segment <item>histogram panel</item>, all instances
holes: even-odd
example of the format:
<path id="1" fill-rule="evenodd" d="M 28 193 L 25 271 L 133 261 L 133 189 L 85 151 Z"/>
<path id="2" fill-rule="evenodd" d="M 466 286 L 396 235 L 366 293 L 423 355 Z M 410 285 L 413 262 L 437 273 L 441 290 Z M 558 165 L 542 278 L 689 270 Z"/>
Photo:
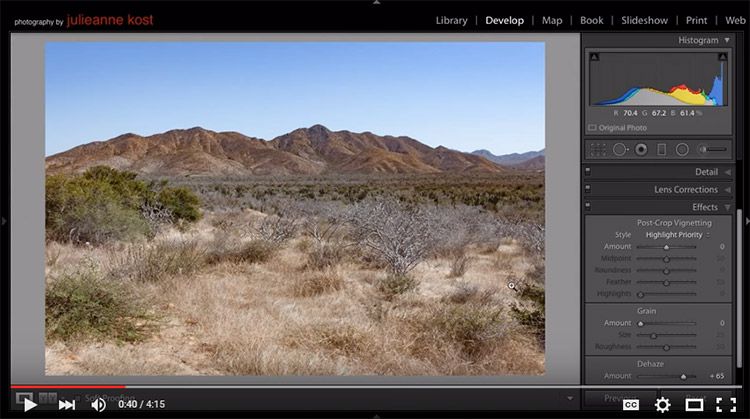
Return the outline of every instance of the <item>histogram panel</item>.
<path id="1" fill-rule="evenodd" d="M 598 52 L 589 54 L 590 86 L 590 104 L 596 106 L 727 106 L 727 88 L 728 54 L 723 52 Z"/>

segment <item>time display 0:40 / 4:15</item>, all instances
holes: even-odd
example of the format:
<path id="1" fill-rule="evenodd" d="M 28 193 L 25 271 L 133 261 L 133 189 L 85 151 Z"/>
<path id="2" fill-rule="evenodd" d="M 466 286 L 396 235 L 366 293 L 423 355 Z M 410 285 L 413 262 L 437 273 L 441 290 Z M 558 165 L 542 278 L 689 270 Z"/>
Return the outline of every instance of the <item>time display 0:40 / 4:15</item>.
<path id="1" fill-rule="evenodd" d="M 123 409 L 164 409 L 166 405 L 166 401 L 162 399 L 152 400 L 138 400 L 133 399 L 129 400 L 118 400 L 118 408 Z"/>

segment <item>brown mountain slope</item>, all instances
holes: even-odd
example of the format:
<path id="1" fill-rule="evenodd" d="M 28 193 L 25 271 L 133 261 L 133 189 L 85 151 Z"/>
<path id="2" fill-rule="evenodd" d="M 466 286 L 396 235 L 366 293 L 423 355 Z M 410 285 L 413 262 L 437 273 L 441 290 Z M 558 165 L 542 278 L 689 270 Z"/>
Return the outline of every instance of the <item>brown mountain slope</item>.
<path id="1" fill-rule="evenodd" d="M 545 170 L 545 155 L 540 155 L 513 166 L 516 168 L 524 170 Z"/>
<path id="2" fill-rule="evenodd" d="M 142 137 L 135 134 L 125 134 L 104 142 L 95 142 L 76 147 L 68 151 L 48 157 L 46 163 L 48 173 L 67 172 L 81 172 L 92 166 L 99 165 L 106 165 L 145 174 L 178 176 L 185 175 L 209 175 L 213 176 L 259 174 L 279 174 L 320 173 L 324 168 L 307 160 L 276 149 L 266 141 L 250 137 L 234 132 L 215 132 L 197 127 L 186 130 L 174 130 L 146 137 Z"/>
<path id="3" fill-rule="evenodd" d="M 92 166 L 103 165 L 150 175 L 165 176 L 199 175 L 204 176 L 285 175 L 332 173 L 405 173 L 478 172 L 500 173 L 508 170 L 481 157 L 441 147 L 433 148 L 408 137 L 378 136 L 370 132 L 331 131 L 319 124 L 309 128 L 301 128 L 268 141 L 243 135 L 235 132 L 215 132 L 198 127 L 185 130 L 174 130 L 145 137 L 129 133 L 104 141 L 92 142 L 46 158 L 47 173 L 81 172 Z"/>

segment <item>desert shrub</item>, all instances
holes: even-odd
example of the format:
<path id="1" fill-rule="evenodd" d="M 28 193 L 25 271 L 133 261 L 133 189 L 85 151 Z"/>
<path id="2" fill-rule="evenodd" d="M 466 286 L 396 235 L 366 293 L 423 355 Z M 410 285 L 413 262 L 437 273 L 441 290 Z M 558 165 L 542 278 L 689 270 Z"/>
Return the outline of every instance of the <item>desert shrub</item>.
<path id="1" fill-rule="evenodd" d="M 315 272 L 310 274 L 297 276 L 294 281 L 293 286 L 293 292 L 295 296 L 302 297 L 309 297 L 339 290 L 343 287 L 344 282 L 341 276 L 338 272 L 331 270 L 327 270 L 322 272 Z"/>
<path id="2" fill-rule="evenodd" d="M 308 253 L 305 267 L 312 270 L 322 270 L 332 268 L 338 265 L 344 256 L 344 250 L 342 247 L 335 244 L 325 243 L 315 243 Z"/>
<path id="3" fill-rule="evenodd" d="M 190 189 L 183 187 L 165 187 L 158 192 L 156 199 L 161 204 L 170 211 L 175 221 L 183 220 L 186 222 L 193 222 L 199 220 L 202 216 L 200 209 L 200 199 Z"/>
<path id="4" fill-rule="evenodd" d="M 136 179 L 137 174 L 126 171 L 121 171 L 105 166 L 96 166 L 88 169 L 80 177 L 98 184 L 107 184 L 116 194 L 123 206 L 133 209 L 138 209 L 143 202 L 153 198 L 153 188 L 156 184 L 150 184 Z"/>
<path id="5" fill-rule="evenodd" d="M 254 229 L 257 237 L 262 240 L 276 244 L 280 244 L 294 237 L 298 226 L 298 221 L 296 218 L 289 216 L 283 217 L 275 215 L 263 218 Z"/>
<path id="6" fill-rule="evenodd" d="M 127 247 L 124 251 L 118 252 L 112 256 L 112 265 L 110 269 L 110 275 L 115 278 L 125 278 L 142 282 L 158 282 L 170 276 L 179 275 L 189 276 L 194 274 L 206 263 L 205 256 L 205 251 L 196 240 L 166 240 L 152 244 L 146 243 L 134 244 Z"/>
<path id="7" fill-rule="evenodd" d="M 173 224 L 174 216 L 173 212 L 169 209 L 162 205 L 146 202 L 141 207 L 140 214 L 146 222 L 149 227 L 150 233 L 152 237 L 162 230 L 166 227 Z"/>
<path id="8" fill-rule="evenodd" d="M 57 241 L 70 241 L 76 243 L 88 242 L 97 244 L 112 240 L 121 240 L 128 239 L 148 233 L 148 226 L 136 208 L 127 206 L 133 196 L 122 196 L 116 187 L 98 178 L 89 178 L 84 176 L 70 177 L 58 176 L 48 176 L 46 184 L 46 229 L 48 238 Z"/>
<path id="9" fill-rule="evenodd" d="M 456 304 L 462 304 L 467 302 L 472 299 L 478 294 L 480 290 L 479 286 L 475 284 L 471 284 L 467 282 L 459 282 L 456 286 L 455 290 L 444 299 L 450 302 Z"/>
<path id="10" fill-rule="evenodd" d="M 353 245 L 347 236 L 347 228 L 349 221 L 349 210 L 329 203 L 316 206 L 306 202 L 298 207 L 298 211 L 305 218 L 301 225 L 306 236 L 312 242 L 307 255 L 306 269 L 320 270 L 335 267 L 347 254 L 347 250 Z"/>
<path id="11" fill-rule="evenodd" d="M 305 253 L 309 252 L 311 248 L 313 248 L 314 245 L 312 240 L 306 237 L 301 237 L 295 244 L 295 249 L 301 252 Z"/>
<path id="12" fill-rule="evenodd" d="M 281 208 L 287 208 L 289 203 L 303 203 L 311 208 L 315 215 L 330 213 L 318 209 L 333 208 L 373 200 L 392 199 L 412 205 L 433 206 L 461 211 L 465 208 L 491 216 L 537 223 L 544 223 L 544 173 L 490 174 L 461 174 L 441 173 L 437 175 L 388 175 L 380 174 L 376 176 L 328 175 L 311 178 L 282 178 L 269 177 L 259 178 L 250 183 L 243 179 L 222 179 L 223 184 L 218 184 L 214 181 L 201 181 L 194 178 L 180 180 L 190 184 L 191 188 L 199 192 L 207 206 L 215 208 L 226 208 L 240 206 L 251 208 L 270 214 Z M 471 218 L 463 217 L 464 221 L 474 222 Z"/>
<path id="13" fill-rule="evenodd" d="M 478 285 L 463 281 L 457 283 L 454 291 L 442 298 L 442 301 L 454 304 L 465 304 L 471 302 L 482 304 L 490 304 L 494 303 L 497 290 L 492 288 L 488 289 L 483 289 Z"/>
<path id="14" fill-rule="evenodd" d="M 545 290 L 541 287 L 535 284 L 531 284 L 524 287 L 519 294 L 519 298 L 524 304 L 515 303 L 511 305 L 511 314 L 516 321 L 531 331 L 541 346 L 544 346 L 545 340 Z"/>
<path id="15" fill-rule="evenodd" d="M 490 302 L 469 301 L 463 304 L 441 304 L 435 308 L 427 319 L 427 328 L 437 331 L 458 344 L 465 354 L 474 358 L 480 357 L 491 341 L 503 338 L 507 325 L 504 320 L 502 307 Z"/>
<path id="16" fill-rule="evenodd" d="M 342 241 L 343 232 L 344 232 L 350 221 L 350 216 L 348 208 L 334 205 L 329 202 L 314 202 L 309 200 L 298 203 L 298 211 L 304 218 L 302 225 L 303 230 L 307 236 L 319 243 Z"/>
<path id="17" fill-rule="evenodd" d="M 525 221 L 513 221 L 505 220 L 501 225 L 501 230 L 503 235 L 516 239 L 523 246 L 524 250 L 532 255 L 544 257 L 546 232 L 545 225 L 541 224 L 532 223 Z"/>
<path id="18" fill-rule="evenodd" d="M 545 258 L 538 258 L 534 260 L 534 261 L 531 269 L 527 272 L 525 277 L 527 282 L 538 285 L 543 285 L 545 282 L 545 275 L 546 271 L 545 266 Z"/>
<path id="19" fill-rule="evenodd" d="M 452 257 L 450 264 L 450 270 L 448 274 L 448 278 L 456 278 L 461 277 L 465 274 L 468 269 L 470 264 L 473 259 L 462 250 L 455 253 Z"/>
<path id="20" fill-rule="evenodd" d="M 84 267 L 77 271 L 65 274 L 47 284 L 45 296 L 45 323 L 47 339 L 57 340 L 89 339 L 104 340 L 111 339 L 117 341 L 133 342 L 141 340 L 146 337 L 148 330 L 146 326 L 151 319 L 139 301 L 123 282 L 105 280 L 98 271 L 90 267 Z"/>
<path id="21" fill-rule="evenodd" d="M 277 249 L 277 246 L 273 243 L 262 240 L 253 240 L 240 247 L 239 252 L 236 254 L 238 258 L 238 262 L 251 263 L 260 263 L 268 261 Z"/>
<path id="22" fill-rule="evenodd" d="M 277 244 L 260 239 L 256 239 L 233 247 L 211 249 L 208 253 L 207 258 L 208 263 L 212 264 L 216 264 L 224 262 L 237 263 L 262 263 L 268 261 L 278 249 Z"/>
<path id="23" fill-rule="evenodd" d="M 361 247 L 357 247 L 352 249 L 352 254 L 356 256 L 356 259 L 361 267 L 368 270 L 387 270 L 388 266 L 384 259 L 383 259 L 373 252 L 366 248 Z"/>
<path id="24" fill-rule="evenodd" d="M 353 211 L 352 220 L 355 241 L 368 249 L 386 263 L 390 278 L 397 282 L 403 282 L 409 272 L 417 266 L 428 254 L 433 243 L 430 219 L 429 215 L 424 208 L 417 206 L 407 206 L 391 200 L 365 201 L 358 204 Z"/>
<path id="25" fill-rule="evenodd" d="M 495 269 L 502 272 L 511 272 L 513 268 L 513 262 L 514 256 L 511 254 L 503 252 L 499 252 L 495 254 L 492 262 Z"/>
<path id="26" fill-rule="evenodd" d="M 166 188 L 164 183 L 147 182 L 136 179 L 136 174 L 122 171 L 103 166 L 95 166 L 80 175 L 53 175 L 46 178 L 45 194 L 46 204 L 45 220 L 48 239 L 78 243 L 88 242 L 94 244 L 99 244 L 114 240 L 128 240 L 138 236 L 153 236 L 154 230 L 160 222 L 191 222 L 200 217 L 198 197 L 185 188 Z M 169 220 L 165 220 L 164 214 L 169 214 Z"/>
<path id="27" fill-rule="evenodd" d="M 488 245 L 495 242 L 499 239 L 495 226 L 496 218 L 486 211 L 476 207 L 470 207 L 463 205 L 435 207 L 432 211 L 434 220 L 433 234 L 434 240 L 433 255 L 440 258 L 444 257 L 453 259 L 465 254 L 467 246 L 474 244 Z"/>
<path id="28" fill-rule="evenodd" d="M 216 228 L 212 238 L 207 245 L 210 254 L 219 254 L 231 249 L 236 246 L 241 240 L 240 236 L 237 235 L 237 232 L 227 228 Z"/>
<path id="29" fill-rule="evenodd" d="M 389 298 L 417 289 L 419 285 L 419 280 L 410 275 L 405 274 L 401 275 L 390 273 L 378 280 L 377 285 L 378 290 L 387 298 Z"/>

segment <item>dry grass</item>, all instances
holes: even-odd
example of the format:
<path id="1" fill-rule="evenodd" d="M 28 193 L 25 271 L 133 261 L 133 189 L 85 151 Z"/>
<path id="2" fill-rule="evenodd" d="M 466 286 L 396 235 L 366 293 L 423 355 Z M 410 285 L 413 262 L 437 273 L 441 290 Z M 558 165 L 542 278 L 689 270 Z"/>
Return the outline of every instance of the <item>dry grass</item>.
<path id="1" fill-rule="evenodd" d="M 313 266 L 309 258 L 315 244 L 298 237 L 278 247 L 236 237 L 211 213 L 190 232 L 169 231 L 160 235 L 155 243 L 192 243 L 205 252 L 204 263 L 186 271 L 169 268 L 159 280 L 131 281 L 142 297 L 147 298 L 161 317 L 160 328 L 142 342 L 122 344 L 49 341 L 47 351 L 47 373 L 53 375 L 410 375 L 535 375 L 544 373 L 544 354 L 533 335 L 511 318 L 509 308 L 519 297 L 505 286 L 509 277 L 532 277 L 535 264 L 515 243 L 506 243 L 491 253 L 483 248 L 467 248 L 465 256 L 471 258 L 459 280 L 449 278 L 454 260 L 447 255 L 421 263 L 407 277 L 396 280 L 360 258 L 347 257 Z M 66 269 L 88 259 L 101 261 L 103 266 L 118 266 L 116 253 L 128 247 L 84 248 L 53 243 L 48 244 L 47 277 L 57 277 Z M 258 213 L 240 214 L 231 220 L 245 225 L 247 217 L 258 217 Z M 171 246 L 170 255 L 180 255 L 179 247 Z M 150 248 L 156 255 L 168 250 Z M 504 271 L 498 271 L 497 263 L 503 263 Z M 222 233 L 224 244 L 217 245 Z"/>
<path id="2" fill-rule="evenodd" d="M 57 265 L 61 255 L 62 251 L 62 247 L 59 243 L 55 242 L 47 242 L 45 248 L 45 266 L 48 268 L 55 268 Z"/>
<path id="3" fill-rule="evenodd" d="M 301 297 L 311 297 L 330 292 L 334 292 L 339 290 L 343 287 L 344 282 L 340 274 L 336 270 L 329 269 L 321 272 L 315 272 L 298 275 L 293 281 L 292 291 L 294 296 Z"/>
<path id="4" fill-rule="evenodd" d="M 496 292 L 494 289 L 486 289 L 482 290 L 478 285 L 463 281 L 456 283 L 455 290 L 442 299 L 445 301 L 455 304 L 463 304 L 474 300 L 484 303 L 491 301 Z"/>
<path id="5" fill-rule="evenodd" d="M 150 282 L 161 281 L 168 277 L 176 275 L 189 277 L 199 271 L 205 264 L 205 251 L 197 240 L 187 239 L 166 239 L 150 243 L 140 243 L 129 245 L 122 249 L 113 250 L 109 258 L 110 262 L 110 275 L 116 279 L 129 279 L 141 282 Z"/>
<path id="6" fill-rule="evenodd" d="M 178 351 L 168 351 L 163 347 L 154 344 L 122 345 L 107 343 L 92 345 L 87 345 L 73 352 L 58 345 L 52 345 L 47 351 L 47 375 L 54 375 L 131 376 L 136 375 L 196 375 L 200 372 L 189 365 L 180 355 Z"/>
<path id="7" fill-rule="evenodd" d="M 328 351 L 341 355 L 348 356 L 352 356 L 360 353 L 368 349 L 372 343 L 368 331 L 358 329 L 350 324 L 329 322 L 327 323 L 318 323 L 307 325 L 289 334 L 285 340 L 286 345 L 291 348 L 304 348 L 311 351 L 321 350 Z"/>
<path id="8" fill-rule="evenodd" d="M 503 340 L 509 324 L 509 319 L 504 317 L 502 306 L 491 304 L 470 301 L 460 304 L 452 304 L 440 305 L 433 309 L 424 321 L 424 327 L 429 333 L 444 334 L 446 339 L 457 343 L 465 354 L 471 359 L 475 359 L 487 353 L 488 347 Z"/>
<path id="9" fill-rule="evenodd" d="M 398 295 L 415 290 L 419 287 L 420 281 L 415 276 L 407 274 L 389 274 L 379 279 L 377 285 L 378 289 L 386 299 L 391 299 Z"/>
<path id="10" fill-rule="evenodd" d="M 339 264 L 345 256 L 344 250 L 340 245 L 325 243 L 320 244 L 315 244 L 310 247 L 307 252 L 307 259 L 305 267 L 312 270 L 323 270 L 333 268 Z"/>
<path id="11" fill-rule="evenodd" d="M 287 350 L 281 357 L 276 349 L 253 341 L 245 342 L 233 340 L 218 345 L 215 354 L 216 365 L 226 374 L 235 375 L 268 376 L 301 375 L 339 375 L 335 363 L 325 357 L 303 351 L 292 352 Z"/>
<path id="12" fill-rule="evenodd" d="M 472 260 L 472 257 L 466 254 L 465 250 L 462 250 L 456 253 L 451 261 L 450 271 L 448 275 L 449 278 L 458 278 L 463 276 L 467 271 Z"/>
<path id="13" fill-rule="evenodd" d="M 236 263 L 249 263 L 249 264 L 266 262 L 271 258 L 277 249 L 277 245 L 262 239 L 257 239 L 245 243 L 241 243 L 233 247 L 215 247 L 208 253 L 207 260 L 209 264 L 217 264 L 225 262 Z"/>

